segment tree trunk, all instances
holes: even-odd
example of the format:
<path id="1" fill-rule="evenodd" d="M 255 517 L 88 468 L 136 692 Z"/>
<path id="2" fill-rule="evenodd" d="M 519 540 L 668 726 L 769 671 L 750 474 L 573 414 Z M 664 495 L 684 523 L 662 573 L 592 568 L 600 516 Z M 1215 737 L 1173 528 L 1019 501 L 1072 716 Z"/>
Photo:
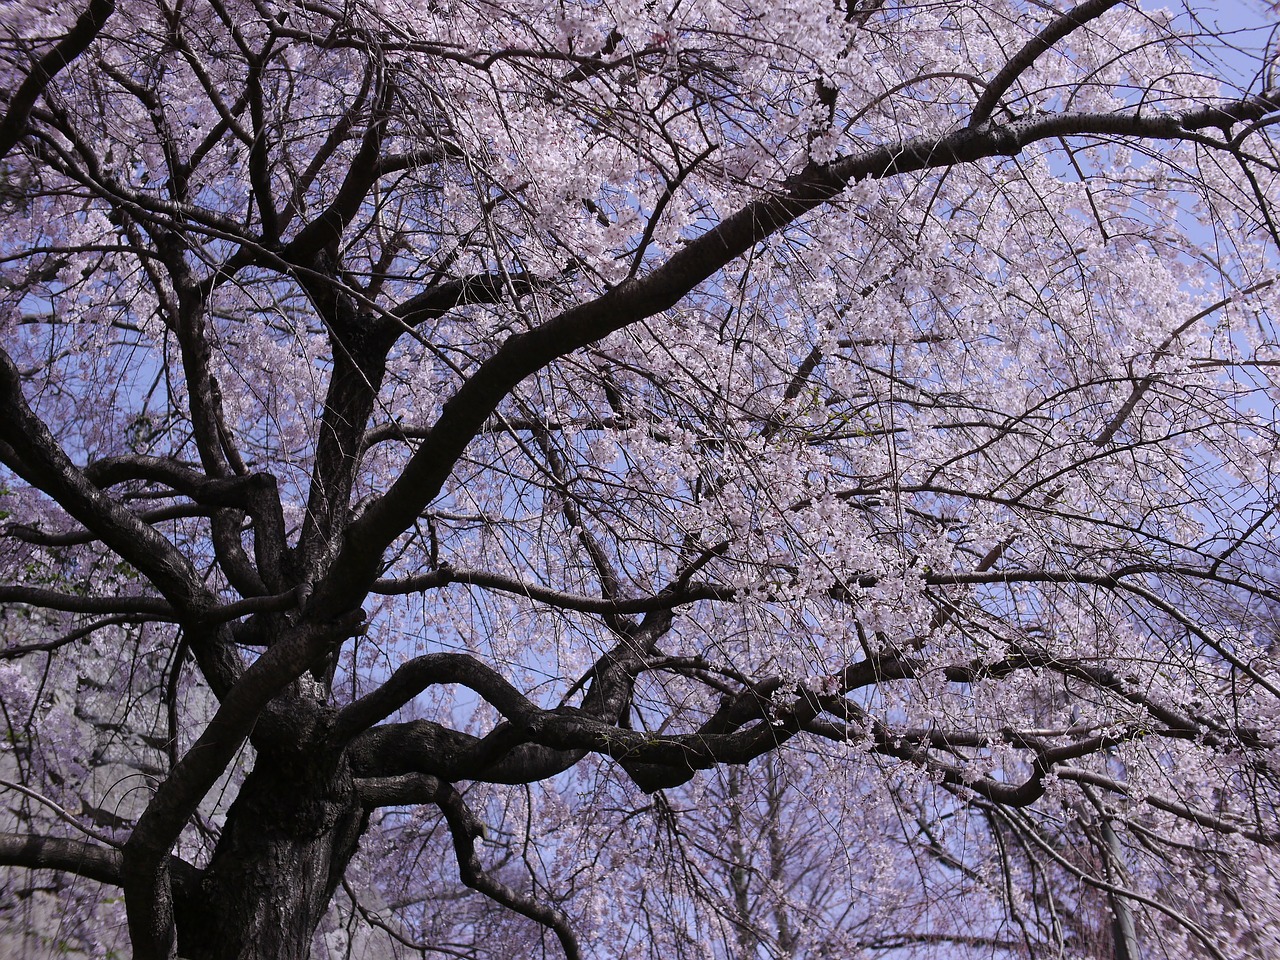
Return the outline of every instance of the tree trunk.
<path id="1" fill-rule="evenodd" d="M 367 822 L 345 761 L 331 756 L 309 757 L 294 751 L 289 757 L 259 756 L 230 811 L 210 865 L 197 887 L 176 906 L 180 957 L 196 960 L 303 960 L 309 957 L 315 929 L 326 912 L 333 893 L 356 849 Z"/>

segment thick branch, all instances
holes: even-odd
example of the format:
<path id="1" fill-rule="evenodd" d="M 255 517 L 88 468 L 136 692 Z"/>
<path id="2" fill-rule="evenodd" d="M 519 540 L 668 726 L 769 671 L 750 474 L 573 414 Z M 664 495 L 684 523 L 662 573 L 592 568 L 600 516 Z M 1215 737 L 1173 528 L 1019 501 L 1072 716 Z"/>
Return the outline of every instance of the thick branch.
<path id="1" fill-rule="evenodd" d="M 31 869 L 45 869 L 68 873 L 115 886 L 121 886 L 123 857 L 121 850 L 84 840 L 7 832 L 0 834 L 0 864 Z M 170 860 L 170 870 L 179 889 L 194 889 L 198 881 L 198 870 L 183 860 L 173 856 Z"/>
<path id="2" fill-rule="evenodd" d="M 712 584 L 695 583 L 682 590 L 658 593 L 648 597 L 609 599 L 571 593 L 490 572 L 449 566 L 418 575 L 401 579 L 375 581 L 371 592 L 384 595 L 399 595 L 436 589 L 452 583 L 466 584 L 523 596 L 559 609 L 608 615 L 625 615 L 666 610 L 708 599 L 731 599 L 733 590 Z"/>
<path id="3" fill-rule="evenodd" d="M 777 191 L 751 203 L 690 243 L 646 276 L 624 282 L 597 299 L 569 309 L 537 328 L 511 336 L 454 394 L 397 481 L 348 530 L 343 550 L 313 600 L 319 613 L 344 609 L 359 601 L 374 579 L 386 547 L 414 522 L 426 504 L 436 496 L 464 450 L 509 392 L 521 381 L 558 358 L 678 303 L 689 291 L 755 245 L 813 209 L 836 198 L 847 184 L 1017 154 L 1027 145 L 1048 138 L 1080 136 L 1120 136 L 1133 138 L 1198 139 L 1175 115 L 1155 116 L 1131 112 L 1111 114 L 1065 114 L 960 130 L 938 137 L 921 137 L 884 146 L 822 166 L 810 166 L 781 185 Z"/>
<path id="4" fill-rule="evenodd" d="M 428 720 L 417 720 L 404 723 L 381 724 L 360 734 L 347 749 L 353 773 L 365 784 L 362 794 L 369 805 L 393 805 L 426 801 L 405 799 L 398 781 L 403 777 L 431 775 L 452 781 L 467 780 L 491 783 L 518 784 L 534 783 L 557 775 L 577 764 L 589 752 L 584 749 L 563 750 L 527 742 L 527 736 L 506 722 L 484 738 L 451 729 Z"/>
<path id="5" fill-rule="evenodd" d="M 70 546 L 95 542 L 99 539 L 91 530 L 75 529 L 56 532 L 46 531 L 22 524 L 12 523 L 4 527 L 3 534 L 25 543 L 40 546 Z M 197 504 L 177 503 L 134 514 L 140 521 L 151 526 L 164 521 L 209 515 L 213 511 Z"/>
<path id="6" fill-rule="evenodd" d="M 4 117 L 0 122 L 0 159 L 8 154 L 24 135 L 32 107 L 57 74 L 83 53 L 100 33 L 115 10 L 115 0 L 90 0 L 89 5 L 77 19 L 71 30 L 43 57 L 39 60 L 14 93 Z"/>
<path id="7" fill-rule="evenodd" d="M 122 854 L 120 850 L 83 840 L 14 833 L 0 833 L 0 863 L 32 869 L 47 869 L 66 872 L 104 883 L 120 886 L 122 873 Z"/>
<path id="8" fill-rule="evenodd" d="M 141 455 L 126 455 L 101 459 L 90 464 L 84 469 L 85 477 L 103 489 L 133 480 L 164 484 L 196 502 L 208 505 L 246 507 L 249 501 L 248 492 L 255 487 L 274 485 L 274 479 L 265 473 L 223 478 L 211 478 L 172 459 Z"/>
<path id="9" fill-rule="evenodd" d="M 51 496 L 70 514 L 148 578 L 177 610 L 196 615 L 211 604 L 211 599 L 198 573 L 166 538 L 97 489 L 63 452 L 43 422 L 33 413 L 22 394 L 20 374 L 5 350 L 0 350 L 0 458 L 29 483 Z M 9 450 L 17 456 L 5 456 Z"/>
<path id="10" fill-rule="evenodd" d="M 330 738 L 335 745 L 347 744 L 357 734 L 389 716 L 430 686 L 453 683 L 461 684 L 477 692 L 509 720 L 520 722 L 542 712 L 536 706 L 488 665 L 466 654 L 440 653 L 417 657 L 398 668 L 381 687 L 351 704 L 339 713 Z"/>
<path id="11" fill-rule="evenodd" d="M 466 276 L 435 285 L 412 297 L 391 311 L 391 316 L 400 323 L 412 327 L 437 319 L 458 306 L 496 303 L 509 293 L 517 295 L 533 289 L 532 279 L 520 274 L 489 273 Z"/>
<path id="12" fill-rule="evenodd" d="M 15 603 L 74 613 L 89 613 L 151 616 L 157 619 L 177 620 L 179 615 L 173 606 L 162 598 L 139 596 L 120 596 L 100 597 L 69 594 L 48 588 L 0 585 L 0 604 Z"/>

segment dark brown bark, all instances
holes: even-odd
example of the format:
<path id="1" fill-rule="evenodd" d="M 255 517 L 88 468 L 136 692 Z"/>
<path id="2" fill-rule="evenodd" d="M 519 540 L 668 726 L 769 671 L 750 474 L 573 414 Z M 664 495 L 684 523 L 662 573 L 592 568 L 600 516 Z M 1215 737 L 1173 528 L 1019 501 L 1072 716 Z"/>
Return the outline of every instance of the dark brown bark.
<path id="1" fill-rule="evenodd" d="M 179 956 L 192 960 L 303 960 L 310 956 L 313 935 L 357 847 L 368 820 L 346 763 L 332 755 L 315 756 L 301 749 L 288 755 L 260 755 L 231 809 L 211 864 L 191 895 L 176 902 Z"/>

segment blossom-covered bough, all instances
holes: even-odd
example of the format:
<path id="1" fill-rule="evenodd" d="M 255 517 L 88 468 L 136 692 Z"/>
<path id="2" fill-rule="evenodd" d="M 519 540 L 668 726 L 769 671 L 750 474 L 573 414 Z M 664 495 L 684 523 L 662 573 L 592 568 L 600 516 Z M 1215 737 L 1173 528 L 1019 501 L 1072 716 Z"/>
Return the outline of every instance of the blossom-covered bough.
<path id="1" fill-rule="evenodd" d="M 1280 684 L 1274 628 L 1276 173 L 1272 129 L 1280 104 L 1265 50 L 1251 88 L 1222 81 L 1263 39 L 1127 2 L 652 1 L 595 4 L 94 0 L 85 8 L 7 3 L 0 38 L 6 100 L 0 124 L 0 510 L 2 864 L 11 890 L 47 870 L 120 888 L 109 901 L 81 880 L 59 887 L 60 916 L 25 916 L 61 947 L 120 943 L 110 911 L 122 901 L 134 957 L 296 957 L 355 945 L 393 955 L 744 956 L 1263 956 L 1275 943 Z"/>

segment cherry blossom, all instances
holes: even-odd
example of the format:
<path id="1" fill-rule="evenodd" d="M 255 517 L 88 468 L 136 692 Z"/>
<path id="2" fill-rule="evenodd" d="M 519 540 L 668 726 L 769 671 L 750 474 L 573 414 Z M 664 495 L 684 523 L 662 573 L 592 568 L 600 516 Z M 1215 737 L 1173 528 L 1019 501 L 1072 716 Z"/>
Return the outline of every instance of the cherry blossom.
<path id="1" fill-rule="evenodd" d="M 1 947 L 190 958 L 343 956 L 502 957 L 1259 957 L 1275 953 L 1280 743 L 1276 525 L 1277 165 L 1268 27 L 1216 33 L 1205 10 L 1148 11 L 1135 2 L 617 2 L 97 0 L 0 7 L 0 534 L 0 899 Z"/>

